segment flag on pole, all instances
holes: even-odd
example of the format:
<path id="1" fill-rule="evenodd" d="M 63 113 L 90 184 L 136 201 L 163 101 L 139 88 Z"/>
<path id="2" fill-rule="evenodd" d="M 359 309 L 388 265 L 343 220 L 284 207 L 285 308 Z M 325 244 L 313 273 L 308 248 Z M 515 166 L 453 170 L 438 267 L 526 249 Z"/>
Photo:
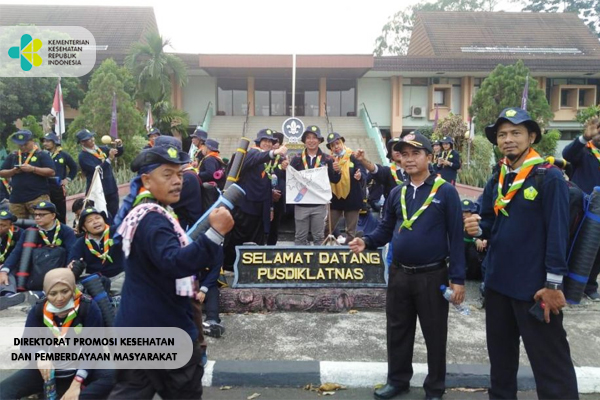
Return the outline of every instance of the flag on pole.
<path id="1" fill-rule="evenodd" d="M 151 111 L 151 104 L 149 103 L 147 103 L 147 111 L 146 122 L 145 126 L 148 133 L 152 130 L 154 122 L 153 119 Z"/>
<path id="2" fill-rule="evenodd" d="M 439 114 L 438 104 L 435 104 L 435 115 L 433 129 L 434 131 L 437 127 L 438 122 Z"/>
<path id="3" fill-rule="evenodd" d="M 65 123 L 64 112 L 62 91 L 60 82 L 60 78 L 58 78 L 58 83 L 55 90 L 54 98 L 51 113 L 55 118 L 55 132 L 60 140 L 62 136 L 65 132 Z"/>
<path id="4" fill-rule="evenodd" d="M 528 93 L 529 83 L 529 75 L 527 75 L 526 80 L 526 81 L 522 96 L 521 108 L 525 111 L 527 110 Z"/>
<path id="5" fill-rule="evenodd" d="M 84 201 L 84 208 L 87 207 L 86 204 L 91 199 L 94 203 L 94 207 L 99 211 L 103 211 L 107 214 L 107 205 L 103 189 L 101 180 L 102 176 L 102 168 L 99 166 L 97 166 L 94 173 L 92 180 Z"/>
<path id="6" fill-rule="evenodd" d="M 118 134 L 117 113 L 117 100 L 116 93 L 113 93 L 112 111 L 111 118 L 110 136 L 114 139 L 118 139 Z"/>

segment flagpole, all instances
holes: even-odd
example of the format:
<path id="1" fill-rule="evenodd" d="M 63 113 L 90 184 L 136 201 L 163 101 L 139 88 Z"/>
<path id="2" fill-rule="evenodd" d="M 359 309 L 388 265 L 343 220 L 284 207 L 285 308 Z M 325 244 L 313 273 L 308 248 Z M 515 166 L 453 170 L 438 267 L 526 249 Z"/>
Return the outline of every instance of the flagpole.
<path id="1" fill-rule="evenodd" d="M 60 114 L 61 113 L 65 112 L 62 109 L 62 90 L 60 85 L 61 79 L 61 77 L 58 77 L 58 83 L 59 99 L 61 106 Z M 63 118 L 58 118 L 58 123 L 59 127 L 58 132 L 58 136 L 61 140 L 62 142 L 62 132 L 61 119 Z"/>
<path id="2" fill-rule="evenodd" d="M 291 117 L 295 117 L 295 102 L 296 82 L 296 56 L 295 52 L 292 56 L 292 104 Z"/>

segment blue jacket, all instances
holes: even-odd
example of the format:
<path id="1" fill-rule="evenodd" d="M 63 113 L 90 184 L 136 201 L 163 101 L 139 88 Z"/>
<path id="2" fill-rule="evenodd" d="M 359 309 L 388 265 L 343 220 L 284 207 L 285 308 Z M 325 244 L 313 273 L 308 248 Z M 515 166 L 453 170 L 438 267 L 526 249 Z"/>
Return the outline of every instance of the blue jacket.
<path id="1" fill-rule="evenodd" d="M 13 237 L 11 243 L 11 245 L 3 259 L 0 259 L 0 265 L 6 261 L 12 252 L 16 248 L 16 244 L 20 241 L 19 240 L 23 231 L 20 227 L 15 226 L 14 228 Z M 0 255 L 6 250 L 8 235 L 0 239 Z"/>
<path id="2" fill-rule="evenodd" d="M 127 276 L 122 289 L 122 300 L 115 321 L 115 327 L 178 327 L 186 331 L 194 342 L 198 336 L 198 330 L 194 322 L 190 298 L 177 295 L 175 283 L 176 279 L 198 274 L 204 268 L 221 267 L 223 260 L 223 251 L 221 246 L 214 243 L 203 234 L 195 241 L 184 247 L 181 247 L 175 231 L 167 218 L 157 213 L 150 212 L 140 222 L 136 230 L 131 247 L 131 252 L 125 263 L 125 271 Z"/>
<path id="3" fill-rule="evenodd" d="M 113 261 L 109 262 L 107 259 L 104 264 L 103 264 L 101 259 L 91 253 L 87 247 L 85 240 L 85 236 L 84 236 L 77 239 L 71 250 L 68 262 L 81 259 L 87 264 L 86 271 L 89 274 L 98 273 L 109 278 L 116 276 L 124 270 L 124 258 L 122 250 L 122 243 L 119 241 L 111 246 L 108 253 Z M 100 247 L 94 240 L 90 240 L 93 247 L 97 252 L 101 253 L 104 251 Z M 116 227 L 111 227 L 109 235 L 112 239 L 114 236 L 116 231 Z"/>
<path id="4" fill-rule="evenodd" d="M 76 237 L 72 228 L 65 224 L 61 224 L 57 219 L 55 223 L 61 225 L 58 238 L 61 240 L 60 246 L 66 249 L 67 253 L 66 260 L 70 260 L 70 254 L 76 241 Z M 20 237 L 18 242 L 14 249 L 2 267 L 2 269 L 8 269 L 10 274 L 17 272 L 18 265 L 19 265 L 23 249 L 24 240 L 26 235 L 23 232 Z M 46 232 L 48 240 L 53 243 L 56 230 L 56 227 Z M 39 234 L 37 235 L 36 240 L 37 247 L 46 246 Z M 29 228 L 39 230 L 39 227 Z"/>
<path id="5" fill-rule="evenodd" d="M 457 176 L 457 172 L 461 166 L 460 155 L 455 149 L 450 150 L 450 155 L 448 155 L 448 159 L 451 163 L 450 167 L 445 165 L 440 168 L 436 168 L 437 173 L 445 180 L 448 182 L 456 182 Z M 439 157 L 445 159 L 447 152 L 443 151 Z"/>
<path id="6" fill-rule="evenodd" d="M 68 152 L 61 150 L 57 155 L 52 158 L 52 154 L 48 153 L 52 159 L 54 163 L 54 168 L 56 172 L 55 177 L 47 179 L 51 185 L 52 184 L 60 185 L 62 181 L 68 177 L 71 181 L 76 177 L 78 170 L 77 164 Z"/>
<path id="7" fill-rule="evenodd" d="M 571 179 L 582 191 L 588 194 L 591 194 L 595 186 L 600 186 L 600 163 L 593 154 L 590 149 L 586 148 L 584 143 L 581 142 L 579 137 L 564 148 L 562 154 L 565 159 L 571 163 L 573 167 L 573 171 Z"/>
<path id="8" fill-rule="evenodd" d="M 27 173 L 21 172 L 10 178 L 10 183 L 12 187 L 12 191 L 10 195 L 10 203 L 25 203 L 34 200 L 40 196 L 49 194 L 48 178 L 34 173 Z M 29 165 L 41 168 L 47 168 L 54 169 L 54 163 L 50 157 L 45 151 L 38 150 L 30 160 Z M 5 159 L 2 165 L 2 170 L 11 169 L 19 163 L 17 152 L 13 152 Z M 22 153 L 22 163 L 26 160 L 28 153 Z"/>
<path id="9" fill-rule="evenodd" d="M 262 217 L 265 232 L 268 232 L 270 227 L 270 208 L 272 204 L 271 178 L 269 174 L 265 173 L 265 165 L 273 160 L 270 156 L 273 152 L 263 152 L 255 148 L 250 148 L 246 155 L 238 184 L 245 190 L 246 194 L 245 200 L 240 204 L 240 210 L 248 214 Z"/>
<path id="10" fill-rule="evenodd" d="M 494 177 L 488 181 L 483 194 L 480 226 L 483 232 L 483 237 L 488 239 L 488 252 L 483 264 L 486 270 L 485 286 L 516 300 L 532 301 L 536 292 L 544 287 L 548 273 L 565 276 L 568 272 L 566 259 L 569 230 L 569 197 L 568 188 L 560 171 L 556 168 L 548 168 L 543 180 L 543 189 L 536 188 L 535 172 L 538 167 L 534 167 L 532 172 L 506 208 L 508 218 L 501 213 L 496 216 L 493 209 L 497 194 L 498 181 Z M 538 193 L 533 200 L 526 200 L 525 193 L 532 186 Z M 507 175 L 504 185 L 504 194 L 517 174 L 513 173 Z"/>
<path id="11" fill-rule="evenodd" d="M 392 174 L 391 167 L 385 166 L 377 165 L 377 172 L 372 175 L 376 182 L 377 182 L 383 186 L 383 196 L 387 199 L 392 189 L 399 185 L 398 184 Z M 408 181 L 408 176 L 405 171 L 404 173 L 397 169 L 397 176 L 400 181 Z"/>
<path id="12" fill-rule="evenodd" d="M 82 150 L 79 154 L 78 160 L 82 171 L 86 177 L 86 192 L 89 190 L 96 166 L 100 165 L 103 171 L 102 184 L 105 195 L 113 194 L 118 192 L 117 184 L 113 172 L 112 166 L 108 156 L 110 148 L 106 146 L 98 146 L 106 154 L 106 159 L 102 161 L 86 150 Z M 118 149 L 117 158 L 123 154 L 123 146 L 117 147 L 117 151 Z"/>
<path id="13" fill-rule="evenodd" d="M 198 174 L 202 182 L 220 182 L 226 179 L 225 175 L 218 181 L 214 179 L 214 173 L 219 170 L 223 170 L 224 166 L 216 157 L 212 156 L 207 156 L 200 161 L 199 170 Z"/>
<path id="14" fill-rule="evenodd" d="M 449 279 L 456 284 L 464 284 L 465 276 L 465 260 L 463 234 L 462 210 L 459 195 L 455 188 L 450 183 L 444 183 L 438 190 L 431 204 L 418 218 L 412 225 L 412 230 L 404 229 L 399 232 L 403 219 L 400 196 L 402 186 L 398 186 L 392 190 L 389 196 L 383 220 L 374 232 L 365 236 L 364 240 L 368 249 L 375 249 L 392 241 L 393 261 L 408 265 L 424 265 L 442 261 L 450 256 L 449 271 Z M 416 189 L 407 182 L 406 199 L 407 214 L 409 218 L 422 206 L 432 190 L 436 175 L 430 175 L 420 187 Z"/>

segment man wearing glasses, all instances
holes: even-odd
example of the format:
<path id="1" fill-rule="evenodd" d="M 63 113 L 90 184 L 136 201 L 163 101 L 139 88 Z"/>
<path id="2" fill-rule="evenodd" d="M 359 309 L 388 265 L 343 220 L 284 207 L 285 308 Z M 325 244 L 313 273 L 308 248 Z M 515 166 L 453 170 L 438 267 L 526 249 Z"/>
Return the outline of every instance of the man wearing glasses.
<path id="1" fill-rule="evenodd" d="M 27 245 L 34 247 L 30 263 L 28 283 L 39 280 L 43 283 L 43 276 L 34 275 L 44 275 L 49 270 L 60 267 L 65 267 L 69 252 L 76 241 L 75 234 L 69 226 L 58 221 L 56 206 L 48 201 L 43 201 L 33 207 L 36 226 L 27 230 L 33 229 L 38 231 L 35 242 Z M 15 276 L 18 268 L 25 243 L 26 234 L 22 234 L 15 248 L 0 269 L 0 291 L 8 294 L 17 292 L 13 279 L 9 279 L 10 274 Z M 29 290 L 41 290 L 41 287 L 28 287 Z"/>

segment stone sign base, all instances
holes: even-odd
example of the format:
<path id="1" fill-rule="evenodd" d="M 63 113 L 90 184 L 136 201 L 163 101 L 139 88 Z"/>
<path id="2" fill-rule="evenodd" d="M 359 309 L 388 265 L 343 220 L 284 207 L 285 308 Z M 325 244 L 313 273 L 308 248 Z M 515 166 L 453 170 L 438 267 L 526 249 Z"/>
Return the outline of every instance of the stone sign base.
<path id="1" fill-rule="evenodd" d="M 385 310 L 386 288 L 310 288 L 260 289 L 234 289 L 228 288 L 221 288 L 220 312 L 238 313 L 268 311 L 336 312 L 344 312 L 352 309 L 359 310 Z"/>

